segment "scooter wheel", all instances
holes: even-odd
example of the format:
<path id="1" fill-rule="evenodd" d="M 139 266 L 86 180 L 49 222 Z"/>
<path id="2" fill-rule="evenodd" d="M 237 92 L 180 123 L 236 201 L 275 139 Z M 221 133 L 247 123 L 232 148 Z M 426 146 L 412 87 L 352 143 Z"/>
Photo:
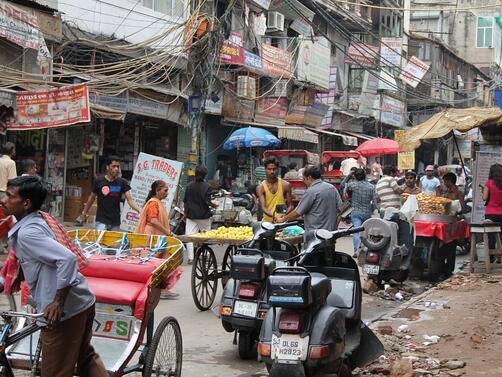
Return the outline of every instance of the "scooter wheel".
<path id="1" fill-rule="evenodd" d="M 255 336 L 251 333 L 247 332 L 239 332 L 238 341 L 238 345 L 239 357 L 244 360 L 257 359 L 257 344 Z"/>

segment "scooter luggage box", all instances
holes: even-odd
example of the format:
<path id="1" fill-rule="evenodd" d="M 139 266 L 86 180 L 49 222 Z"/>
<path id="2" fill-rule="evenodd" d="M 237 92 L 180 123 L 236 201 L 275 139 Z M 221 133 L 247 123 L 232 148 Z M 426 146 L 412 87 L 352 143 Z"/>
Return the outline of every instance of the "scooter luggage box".
<path id="1" fill-rule="evenodd" d="M 230 273 L 230 277 L 236 280 L 241 280 L 262 281 L 266 278 L 265 267 L 265 258 L 260 255 L 234 255 L 232 259 L 231 269 Z"/>
<path id="2" fill-rule="evenodd" d="M 268 279 L 268 296 L 270 305 L 278 307 L 295 309 L 304 308 L 312 304 L 312 300 L 311 277 L 304 275 L 271 275 Z"/>

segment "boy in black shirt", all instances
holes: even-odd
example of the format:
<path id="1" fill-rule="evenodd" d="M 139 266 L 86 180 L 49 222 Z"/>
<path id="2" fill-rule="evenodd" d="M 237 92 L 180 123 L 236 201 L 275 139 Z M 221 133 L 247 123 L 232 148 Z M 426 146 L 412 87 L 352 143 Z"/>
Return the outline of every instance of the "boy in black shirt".
<path id="1" fill-rule="evenodd" d="M 93 187 L 93 192 L 91 193 L 82 213 L 83 220 L 86 220 L 88 211 L 97 196 L 97 211 L 96 215 L 95 228 L 99 230 L 120 230 L 120 200 L 123 193 L 128 203 L 131 208 L 139 213 L 141 210 L 134 201 L 130 193 L 131 188 L 126 180 L 118 176 L 120 171 L 120 159 L 116 156 L 108 156 L 106 164 L 106 172 L 105 176 L 96 178 Z"/>

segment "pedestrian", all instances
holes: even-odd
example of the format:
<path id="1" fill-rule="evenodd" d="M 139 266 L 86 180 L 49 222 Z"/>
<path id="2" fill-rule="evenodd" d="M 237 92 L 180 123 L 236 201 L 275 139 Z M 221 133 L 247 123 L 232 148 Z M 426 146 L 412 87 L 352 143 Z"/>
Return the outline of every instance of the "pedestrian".
<path id="1" fill-rule="evenodd" d="M 371 168 L 372 174 L 377 181 L 380 177 L 381 177 L 383 173 L 382 171 L 382 167 L 380 163 L 380 159 L 379 157 L 375 157 L 375 162 L 373 163 Z"/>
<path id="2" fill-rule="evenodd" d="M 387 208 L 391 208 L 400 209 L 401 205 L 400 195 L 402 192 L 402 190 L 397 183 L 395 177 L 396 171 L 394 167 L 390 166 L 385 166 L 383 169 L 383 175 L 381 179 L 377 182 L 376 186 L 376 190 L 379 202 L 380 210 L 382 214 Z"/>
<path id="3" fill-rule="evenodd" d="M 94 201 L 97 197 L 97 208 L 95 226 L 97 230 L 119 231 L 121 222 L 120 215 L 120 201 L 123 193 L 124 194 L 128 204 L 135 211 L 140 214 L 141 210 L 132 197 L 130 192 L 131 188 L 126 180 L 120 177 L 120 158 L 116 156 L 109 156 L 106 161 L 106 174 L 95 179 L 92 191 L 84 207 L 82 214 L 82 221 L 76 220 L 82 222 L 86 221 L 88 217 L 88 212 Z"/>
<path id="4" fill-rule="evenodd" d="M 355 172 L 357 169 L 358 168 L 354 167 L 352 169 L 351 167 L 349 174 L 346 176 L 344 178 L 340 184 L 340 192 L 343 193 L 346 191 L 347 190 L 345 190 L 348 184 L 349 183 L 355 179 L 355 175 L 354 177 Z"/>
<path id="5" fill-rule="evenodd" d="M 6 191 L 8 180 L 15 178 L 17 176 L 16 165 L 15 161 L 12 159 L 15 155 L 15 147 L 14 143 L 10 142 L 6 142 L 1 149 L 2 156 L 0 158 L 0 199 L 2 198 Z"/>
<path id="6" fill-rule="evenodd" d="M 413 170 L 409 170 L 405 172 L 404 180 L 405 179 L 404 183 L 401 187 L 402 192 L 408 194 L 412 195 L 416 195 L 420 193 L 421 192 L 420 188 L 417 184 L 416 177 L 417 179 L 417 175 Z"/>
<path id="7" fill-rule="evenodd" d="M 184 215 L 186 224 L 185 231 L 185 235 L 190 235 L 202 232 L 209 231 L 211 228 L 211 218 L 212 214 L 209 207 L 218 207 L 211 202 L 210 190 L 210 186 L 205 180 L 207 173 L 207 168 L 204 166 L 197 166 L 195 170 L 195 181 L 191 182 L 186 186 L 184 200 Z M 194 248 L 193 243 L 187 243 L 186 245 L 188 256 L 188 263 L 191 264 L 194 257 Z"/>
<path id="8" fill-rule="evenodd" d="M 496 223 L 502 223 L 502 166 L 499 164 L 493 164 L 490 168 L 488 181 L 484 187 L 482 197 L 485 202 L 485 219 L 489 220 Z M 496 245 L 496 237 L 491 232 L 489 235 L 489 249 L 495 249 Z M 491 256 L 489 261 L 494 262 L 495 260 L 495 256 Z M 501 257 L 497 256 L 497 263 L 501 263 Z"/>
<path id="9" fill-rule="evenodd" d="M 463 173 L 463 171 L 462 167 L 456 167 L 455 172 L 456 170 L 456 185 L 459 189 L 461 192 L 465 193 L 466 179 Z"/>
<path id="10" fill-rule="evenodd" d="M 348 183 L 346 190 L 346 194 L 350 199 L 352 208 L 351 217 L 351 222 L 354 227 L 360 227 L 367 219 L 371 218 L 373 212 L 377 204 L 377 200 L 375 186 L 366 180 L 366 174 L 363 168 L 357 168 L 354 174 L 354 180 Z M 360 242 L 360 234 L 355 232 L 352 236 L 353 240 L 354 250 L 353 257 L 357 259 Z"/>
<path id="11" fill-rule="evenodd" d="M 299 179 L 299 175 L 297 169 L 297 163 L 295 162 L 291 162 L 288 166 L 288 170 L 284 176 L 284 179 L 287 180 L 297 180 Z"/>
<path id="12" fill-rule="evenodd" d="M 420 179 L 420 187 L 423 193 L 433 195 L 439 195 L 439 192 L 441 183 L 439 179 L 433 174 L 435 174 L 434 165 L 428 165 L 425 170 L 426 175 Z"/>
<path id="13" fill-rule="evenodd" d="M 135 232 L 142 234 L 172 236 L 169 221 L 169 216 L 165 207 L 162 203 L 162 200 L 166 199 L 168 195 L 168 188 L 167 183 L 162 180 L 157 180 L 152 183 L 151 188 L 148 194 L 143 208 L 140 214 L 140 218 L 137 226 Z M 182 271 L 181 267 L 177 267 L 175 271 L 168 276 L 167 283 L 167 287 L 161 298 L 168 299 L 177 298 L 179 294 L 169 291 L 179 279 L 181 275 Z M 164 259 L 170 255 L 164 252 L 161 252 L 154 256 Z"/>
<path id="14" fill-rule="evenodd" d="M 277 222 L 281 223 L 294 220 L 301 216 L 304 216 L 304 225 L 305 231 L 323 229 L 334 232 L 337 228 L 337 215 L 342 203 L 338 191 L 330 184 L 321 180 L 321 168 L 317 165 L 306 165 L 304 172 L 303 179 L 307 187 L 305 192 L 297 207 L 287 214 L 280 217 Z"/>
<path id="15" fill-rule="evenodd" d="M 81 376 L 108 377 L 108 374 L 99 356 L 90 344 L 92 336 L 95 313 L 95 296 L 90 290 L 84 276 L 78 272 L 79 257 L 60 241 L 67 235 L 61 225 L 53 218 L 46 220 L 48 214 L 38 212 L 47 195 L 47 191 L 38 177 L 22 176 L 8 181 L 6 194 L 0 203 L 6 214 L 15 216 L 17 222 L 9 232 L 9 236 L 15 256 L 8 259 L 12 262 L 15 272 L 18 261 L 28 286 L 37 304 L 37 312 L 43 313 L 48 325 L 41 330 L 41 339 L 43 359 L 41 363 L 41 375 L 53 377 L 72 377 L 77 364 L 77 374 Z M 9 291 L 11 287 L 6 279 L 5 289 Z M 66 239 L 67 244 L 71 244 L 70 240 Z"/>
<path id="16" fill-rule="evenodd" d="M 274 222 L 275 218 L 275 213 L 277 205 L 287 205 L 287 214 L 292 210 L 291 187 L 290 183 L 278 177 L 279 164 L 276 158 L 272 156 L 265 159 L 264 164 L 266 175 L 266 179 L 261 182 L 257 189 L 257 192 L 261 208 L 263 212 L 263 221 L 270 222 Z"/>
<path id="17" fill-rule="evenodd" d="M 22 172 L 21 176 L 33 176 L 37 175 L 37 168 L 36 163 L 34 160 L 30 159 L 25 159 L 21 161 L 21 172 Z"/>

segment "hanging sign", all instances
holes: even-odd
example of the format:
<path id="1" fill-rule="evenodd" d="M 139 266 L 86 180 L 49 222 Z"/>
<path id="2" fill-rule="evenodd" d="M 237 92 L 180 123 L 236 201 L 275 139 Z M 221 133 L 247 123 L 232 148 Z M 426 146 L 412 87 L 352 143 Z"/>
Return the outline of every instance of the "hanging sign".
<path id="1" fill-rule="evenodd" d="M 16 110 L 15 123 L 9 126 L 10 130 L 36 129 L 66 126 L 78 123 L 85 123 L 90 122 L 90 111 L 88 90 L 85 84 L 76 85 L 42 91 L 26 92 L 18 92 L 16 95 Z"/>
<path id="2" fill-rule="evenodd" d="M 428 65 L 416 57 L 412 56 L 404 70 L 399 77 L 401 80 L 414 88 L 418 87 L 417 86 L 425 75 L 429 68 L 429 65 Z"/>
<path id="3" fill-rule="evenodd" d="M 152 184 L 155 180 L 162 180 L 166 182 L 169 190 L 167 198 L 163 202 L 164 206 L 169 214 L 180 177 L 183 165 L 182 162 L 167 159 L 141 152 L 138 157 L 134 170 L 131 182 L 131 195 L 135 202 L 141 207 L 143 206 Z M 121 217 L 121 229 L 130 232 L 134 231 L 139 220 L 139 214 L 130 207 L 126 200 Z"/>
<path id="4" fill-rule="evenodd" d="M 345 62 L 346 63 L 364 67 L 373 67 L 379 54 L 379 48 L 375 46 L 368 45 L 360 42 L 351 42 L 349 46 Z"/>
<path id="5" fill-rule="evenodd" d="M 242 35 L 232 32 L 229 39 L 225 40 L 222 45 L 220 51 L 220 55 L 219 59 L 221 63 L 231 64 L 236 65 L 244 65 L 244 55 L 243 40 Z"/>
<path id="6" fill-rule="evenodd" d="M 380 66 L 400 66 L 401 60 L 401 45 L 402 41 L 400 37 L 394 38 L 396 37 L 381 37 L 380 58 Z"/>

